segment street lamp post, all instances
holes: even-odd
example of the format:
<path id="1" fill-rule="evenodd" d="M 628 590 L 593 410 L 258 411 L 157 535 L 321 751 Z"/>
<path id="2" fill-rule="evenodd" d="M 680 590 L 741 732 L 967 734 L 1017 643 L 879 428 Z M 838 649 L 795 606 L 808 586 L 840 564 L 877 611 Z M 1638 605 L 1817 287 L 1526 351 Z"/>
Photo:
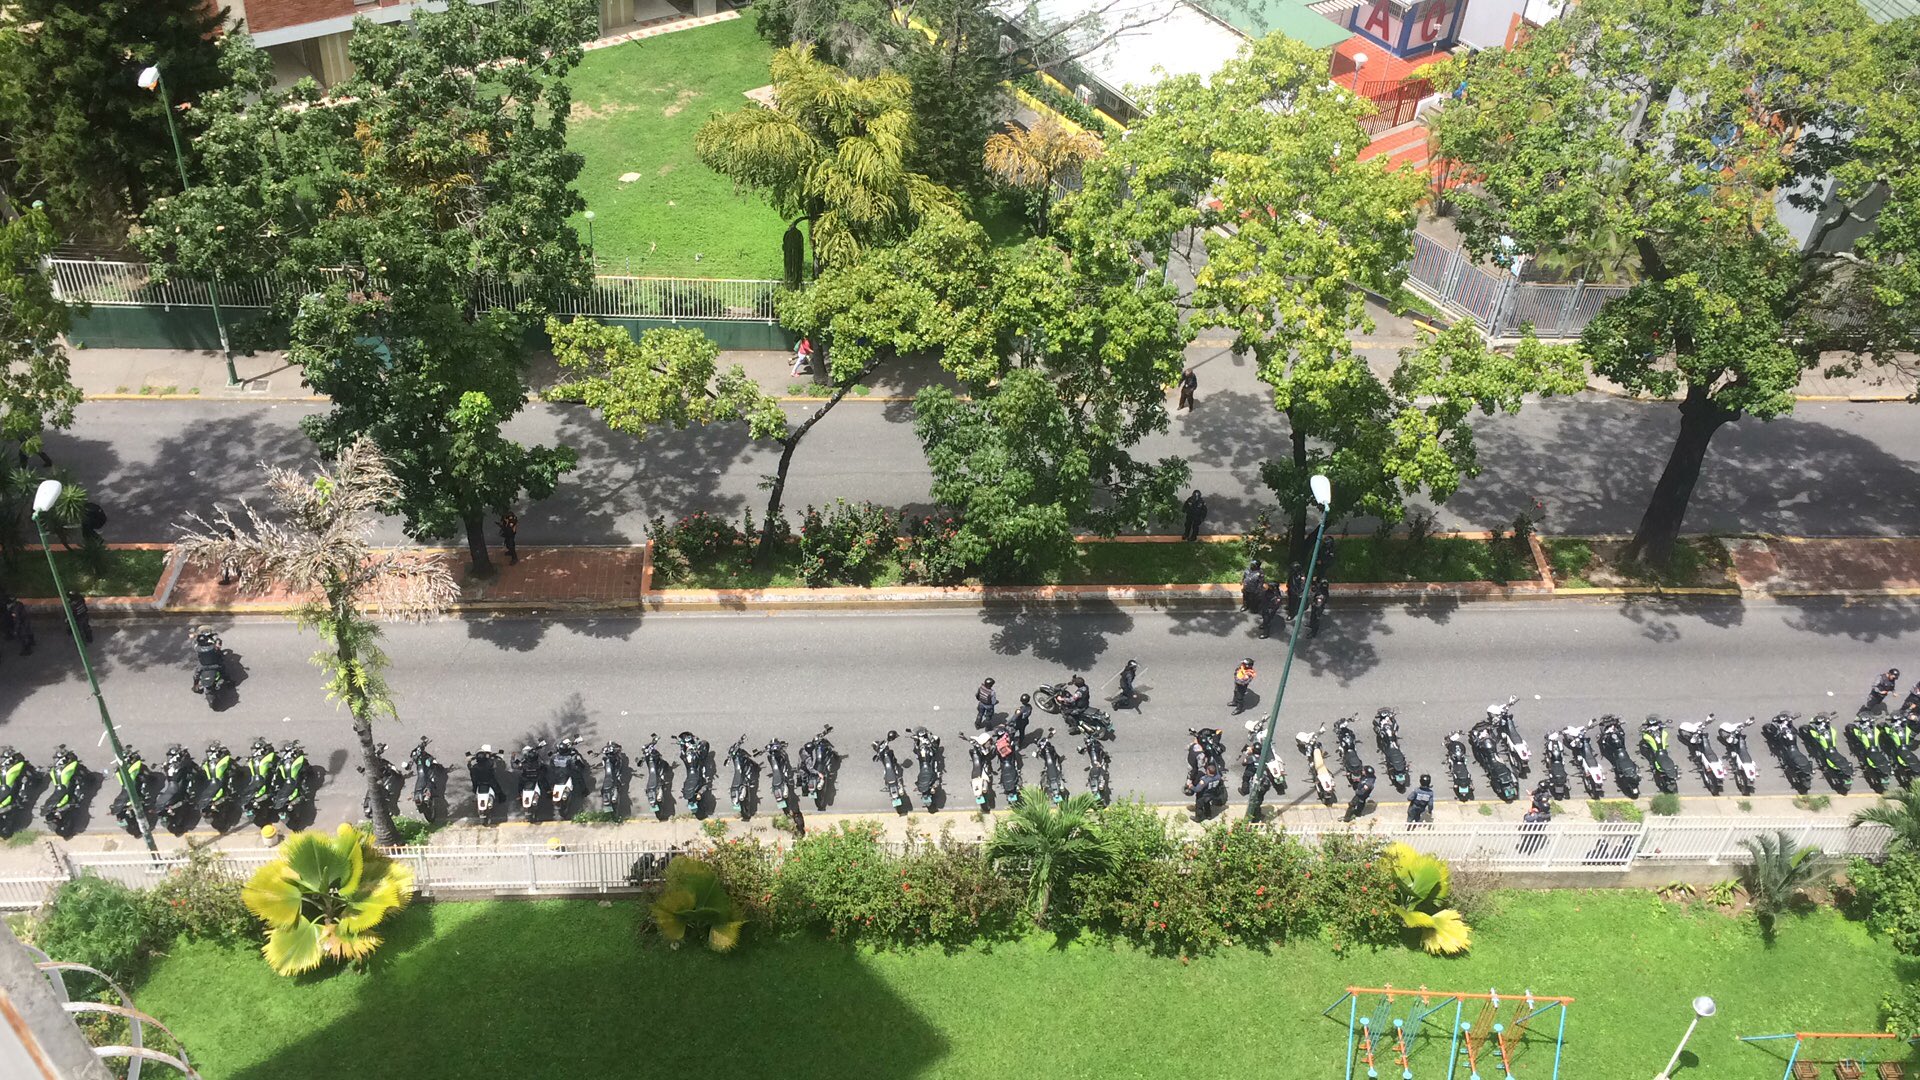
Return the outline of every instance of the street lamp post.
<path id="1" fill-rule="evenodd" d="M 1677 1064 L 1683 1050 L 1700 1020 L 1712 1017 L 1717 1011 L 1716 1004 L 1711 997 L 1703 995 L 1695 998 L 1692 1003 L 1694 1016 L 1668 1064 L 1653 1080 L 1669 1080 L 1671 1072 Z"/>
<path id="2" fill-rule="evenodd" d="M 158 852 L 140 793 L 134 787 L 127 769 L 126 755 L 103 697 L 45 530 L 43 516 L 59 499 L 64 487 L 58 480 L 45 480 L 37 488 L 31 515 L 40 538 L 59 600 L 99 711 L 105 733 L 113 751 L 119 780 L 130 801 L 140 834 L 150 854 L 158 857 Z"/>
<path id="3" fill-rule="evenodd" d="M 1306 611 L 1311 602 L 1312 584 L 1329 512 L 1331 499 L 1331 482 L 1324 474 L 1315 474 L 1310 478 L 1309 485 L 1312 498 L 1321 508 L 1322 512 L 1311 552 L 1306 574 L 1307 586 L 1294 613 L 1286 659 L 1266 725 L 1266 730 L 1254 783 L 1250 785 L 1249 813 L 1255 813 L 1262 795 L 1262 786 L 1272 754 L 1273 741 L 1278 718 Z"/>
<path id="4" fill-rule="evenodd" d="M 588 243 L 590 260 L 595 258 L 594 228 L 595 214 L 593 210 L 589 209 L 584 212 L 584 217 L 588 230 Z M 597 272 L 597 259 L 594 267 Z"/>
<path id="5" fill-rule="evenodd" d="M 143 89 L 156 92 L 160 95 L 184 193 L 190 186 L 184 156 L 174 119 L 171 101 L 166 91 L 161 73 L 157 66 L 150 66 L 139 72 L 138 85 Z M 217 298 L 219 276 L 216 269 L 208 286 L 209 302 L 218 333 L 227 371 L 228 387 L 238 386 L 239 382 L 224 320 Z"/>

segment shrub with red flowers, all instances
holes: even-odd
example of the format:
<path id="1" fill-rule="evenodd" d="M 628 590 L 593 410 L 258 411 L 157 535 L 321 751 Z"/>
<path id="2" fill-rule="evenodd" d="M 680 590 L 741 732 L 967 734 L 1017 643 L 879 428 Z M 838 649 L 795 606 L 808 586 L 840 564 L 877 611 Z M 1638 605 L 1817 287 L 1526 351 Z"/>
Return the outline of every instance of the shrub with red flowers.
<path id="1" fill-rule="evenodd" d="M 975 569 L 975 559 L 962 539 L 959 519 L 949 513 L 933 517 L 923 516 L 914 519 L 908 529 L 903 559 L 905 580 L 909 582 L 938 585 L 952 585 L 962 583 Z"/>
<path id="2" fill-rule="evenodd" d="M 805 512 L 800 537 L 800 575 L 808 586 L 868 585 L 899 549 L 899 522 L 894 512 L 869 502 L 852 503 L 838 500 L 823 514 L 810 505 Z"/>
<path id="3" fill-rule="evenodd" d="M 658 515 L 648 524 L 648 534 L 653 543 L 652 557 L 656 578 L 664 584 L 685 579 L 695 566 L 710 566 L 730 560 L 743 562 L 752 556 L 746 534 L 727 519 L 701 511 L 684 516 L 670 526 Z"/>

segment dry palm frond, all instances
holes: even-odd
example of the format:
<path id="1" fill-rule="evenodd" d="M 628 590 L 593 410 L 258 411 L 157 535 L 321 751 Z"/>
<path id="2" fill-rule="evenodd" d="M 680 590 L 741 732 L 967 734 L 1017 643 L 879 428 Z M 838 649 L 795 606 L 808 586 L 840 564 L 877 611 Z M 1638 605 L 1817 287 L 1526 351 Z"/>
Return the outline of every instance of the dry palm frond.
<path id="1" fill-rule="evenodd" d="M 1103 145 L 1100 139 L 1088 132 L 1069 128 L 1052 117 L 1042 116 L 1030 129 L 1012 128 L 989 138 L 985 150 L 985 167 L 1011 185 L 1025 189 L 1045 189 L 1057 181 L 1071 180 L 1084 164 L 1102 153 Z"/>

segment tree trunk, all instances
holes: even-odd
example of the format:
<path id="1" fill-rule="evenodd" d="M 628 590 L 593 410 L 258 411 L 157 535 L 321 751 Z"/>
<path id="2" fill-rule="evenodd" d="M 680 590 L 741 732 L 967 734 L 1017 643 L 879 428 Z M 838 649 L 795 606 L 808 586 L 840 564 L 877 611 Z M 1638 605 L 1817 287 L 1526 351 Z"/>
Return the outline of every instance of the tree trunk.
<path id="1" fill-rule="evenodd" d="M 871 366 L 851 380 L 835 389 L 827 401 L 818 407 L 810 417 L 781 440 L 782 452 L 771 486 L 761 534 L 754 557 L 756 565 L 765 566 L 772 555 L 774 531 L 773 524 L 781 509 L 784 490 L 792 457 L 805 434 L 842 400 L 857 381 L 871 371 Z"/>
<path id="2" fill-rule="evenodd" d="M 1662 568 L 1668 565 L 1712 437 L 1721 426 L 1739 417 L 1739 413 L 1713 401 L 1709 390 L 1691 385 L 1679 408 L 1683 421 L 1667 462 L 1636 531 L 1623 555 L 1628 561 L 1638 560 Z"/>
<path id="3" fill-rule="evenodd" d="M 1295 493 L 1294 509 L 1291 511 L 1288 530 L 1288 548 L 1290 561 L 1304 564 L 1308 556 L 1307 526 L 1308 504 L 1306 493 Z M 1297 473 L 1304 474 L 1308 466 L 1307 444 L 1305 435 L 1289 414 L 1290 437 L 1293 462 Z"/>
<path id="4" fill-rule="evenodd" d="M 375 842 L 383 846 L 397 846 L 402 842 L 386 802 L 386 792 L 381 786 L 379 776 L 379 756 L 370 721 L 356 715 L 352 725 L 359 744 L 368 784 L 368 801 L 370 805 L 370 816 Z"/>
<path id="5" fill-rule="evenodd" d="M 1042 883 L 1035 918 L 1037 926 L 1045 927 L 1053 889 L 1053 884 L 1050 878 Z"/>
<path id="6" fill-rule="evenodd" d="M 485 529 L 485 516 L 477 512 L 470 512 L 463 515 L 463 519 L 471 561 L 470 571 L 474 576 L 491 577 L 496 570 L 491 563 Z"/>

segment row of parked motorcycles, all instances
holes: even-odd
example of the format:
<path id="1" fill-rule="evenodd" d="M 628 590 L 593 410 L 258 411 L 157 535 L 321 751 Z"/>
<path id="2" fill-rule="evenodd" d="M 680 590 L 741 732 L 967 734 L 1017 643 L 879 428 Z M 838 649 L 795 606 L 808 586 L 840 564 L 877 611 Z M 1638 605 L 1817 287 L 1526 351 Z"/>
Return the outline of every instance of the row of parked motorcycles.
<path id="1" fill-rule="evenodd" d="M 292 819 L 309 811 L 318 777 L 298 739 L 278 745 L 257 737 L 247 759 L 238 759 L 222 742 L 212 742 L 200 761 L 181 745 L 171 745 L 159 767 L 147 762 L 137 747 L 125 747 L 124 756 L 111 762 L 110 771 L 118 776 L 124 766 L 123 786 L 109 809 L 130 833 L 162 822 L 175 831 L 183 829 L 196 813 L 215 823 L 231 824 L 235 816 L 250 823 Z M 49 827 L 60 837 L 70 836 L 78 824 L 78 810 L 101 778 L 62 743 L 45 770 L 37 768 L 13 747 L 0 747 L 0 836 L 12 835 L 21 809 L 29 808 L 42 786 L 48 790 L 42 813 Z"/>

